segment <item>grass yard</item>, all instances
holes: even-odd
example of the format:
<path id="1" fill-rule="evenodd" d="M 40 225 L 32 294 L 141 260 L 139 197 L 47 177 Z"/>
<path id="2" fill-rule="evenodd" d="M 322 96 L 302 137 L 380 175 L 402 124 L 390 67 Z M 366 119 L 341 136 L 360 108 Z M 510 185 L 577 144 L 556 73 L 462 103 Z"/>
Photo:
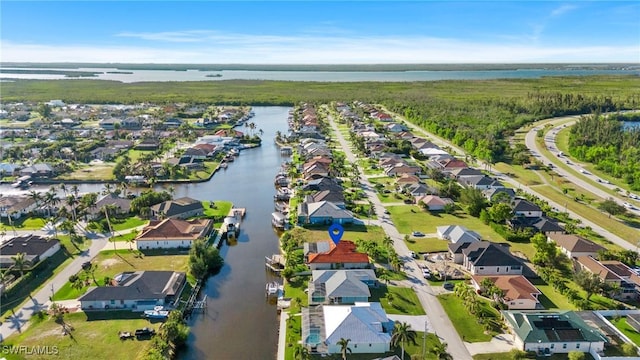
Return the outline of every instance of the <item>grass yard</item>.
<path id="1" fill-rule="evenodd" d="M 640 346 L 640 333 L 630 326 L 627 322 L 625 317 L 621 317 L 616 319 L 610 319 L 610 322 L 638 346 Z"/>
<path id="2" fill-rule="evenodd" d="M 419 238 L 413 237 L 404 242 L 410 250 L 419 253 L 428 253 L 448 251 L 448 241 L 435 238 Z"/>
<path id="3" fill-rule="evenodd" d="M 79 312 L 66 315 L 64 320 L 75 329 L 72 333 L 73 337 L 61 335 L 61 326 L 50 319 L 42 320 L 33 324 L 23 333 L 8 337 L 3 345 L 25 346 L 29 348 L 37 346 L 44 347 L 57 346 L 59 351 L 57 358 L 66 359 L 91 359 L 95 360 L 106 359 L 135 359 L 146 347 L 148 340 L 119 340 L 118 331 L 134 331 L 138 328 L 151 327 L 158 330 L 159 324 L 151 324 L 147 319 L 135 318 L 96 320 L 89 320 L 84 312 Z M 32 359 L 50 359 L 51 355 L 42 354 L 42 355 L 33 354 L 27 358 Z M 24 357 L 13 357 L 9 356 L 8 359 L 21 359 Z M 115 317 L 119 314 L 109 313 Z"/>
<path id="4" fill-rule="evenodd" d="M 378 226 L 352 225 L 344 225 L 345 230 L 342 239 L 345 240 L 355 241 L 360 240 L 368 240 L 381 241 L 385 236 L 384 230 Z M 329 240 L 328 231 L 328 226 L 317 227 L 309 227 L 305 233 L 307 241 L 318 241 Z"/>
<path id="5" fill-rule="evenodd" d="M 444 294 L 437 297 L 455 328 L 464 341 L 471 342 L 481 342 L 490 341 L 493 335 L 494 334 L 486 334 L 484 329 L 477 321 L 476 317 L 471 315 L 460 298 L 453 294 Z M 494 316 L 499 317 L 498 313 L 486 302 L 481 301 L 481 304 L 485 311 L 492 312 Z"/>
<path id="6" fill-rule="evenodd" d="M 295 347 L 302 339 L 302 323 L 301 325 L 302 317 L 298 314 L 292 314 L 290 313 L 287 321 L 285 349 L 285 360 L 294 360 L 294 351 Z"/>
<path id="7" fill-rule="evenodd" d="M 38 230 L 42 229 L 47 222 L 46 218 L 38 217 L 22 217 L 16 220 L 12 220 L 11 225 L 10 225 L 7 219 L 3 219 L 0 223 L 0 231 L 4 231 L 7 232 L 7 236 L 11 235 L 14 226 L 16 230 Z"/>
<path id="8" fill-rule="evenodd" d="M 114 242 L 127 242 L 131 240 L 135 239 L 139 232 L 134 230 L 129 231 L 131 232 L 126 232 L 120 235 L 115 236 L 111 237 L 109 241 Z"/>
<path id="9" fill-rule="evenodd" d="M 114 164 L 112 163 L 105 163 L 101 164 L 97 164 L 85 165 L 79 167 L 70 173 L 60 175 L 55 179 L 64 180 L 114 180 L 113 172 Z"/>
<path id="10" fill-rule="evenodd" d="M 292 307 L 289 312 L 292 313 L 296 313 L 300 311 L 300 306 L 308 307 L 308 296 L 305 292 L 308 286 L 309 277 L 298 276 L 289 281 L 285 283 L 284 292 L 284 296 L 291 299 L 298 298 L 300 301 L 299 305 L 294 308 Z"/>
<path id="11" fill-rule="evenodd" d="M 216 169 L 220 162 L 218 161 L 205 161 L 201 164 L 203 164 L 204 168 L 196 171 L 192 171 L 189 173 L 188 180 L 200 180 L 209 178 L 215 169 Z"/>
<path id="12" fill-rule="evenodd" d="M 531 283 L 537 287 L 542 293 L 539 297 L 540 303 L 547 309 L 577 310 L 575 306 L 569 302 L 567 298 L 563 295 L 557 291 L 550 285 L 546 284 L 542 279 L 529 279 Z"/>
<path id="13" fill-rule="evenodd" d="M 167 270 L 188 272 L 188 255 L 143 255 L 139 256 L 135 253 L 128 250 L 120 250 L 116 251 L 110 250 L 100 252 L 92 262 L 97 265 L 97 269 L 95 273 L 95 278 L 99 285 L 104 285 L 104 277 L 110 277 L 126 271 L 155 270 Z M 68 281 L 54 295 L 55 300 L 61 300 L 74 299 L 82 295 L 87 291 L 88 287 L 94 285 L 93 282 L 87 286 L 80 289 L 73 289 Z"/>
<path id="14" fill-rule="evenodd" d="M 479 233 L 484 240 L 506 243 L 502 236 L 497 233 L 489 226 L 485 224 L 479 219 L 459 211 L 455 214 L 437 213 L 433 213 L 422 210 L 419 206 L 413 205 L 402 205 L 400 206 L 391 206 L 387 207 L 395 225 L 398 229 L 400 233 L 409 234 L 413 231 L 420 231 L 426 234 L 431 234 L 436 233 L 436 226 L 455 225 L 461 225 Z M 532 259 L 535 251 L 532 245 L 528 243 L 521 243 L 509 242 L 512 252 L 522 252 L 527 258 Z M 420 239 L 416 239 L 417 244 Z"/>
<path id="15" fill-rule="evenodd" d="M 135 228 L 140 226 L 145 225 L 149 222 L 149 220 L 140 218 L 136 216 L 132 216 L 125 219 L 111 219 L 111 226 L 114 231 L 120 231 Z"/>
<path id="16" fill-rule="evenodd" d="M 375 302 L 379 301 L 387 314 L 414 315 L 425 315 L 425 312 L 418 298 L 413 289 L 409 288 L 393 286 L 386 286 L 382 286 L 377 288 L 371 288 L 372 295 L 370 301 Z M 389 301 L 390 296 L 392 301 Z"/>
<path id="17" fill-rule="evenodd" d="M 494 164 L 493 168 L 498 171 L 505 174 L 509 174 L 519 182 L 525 185 L 529 186 L 542 184 L 542 181 L 535 171 L 528 169 L 523 168 L 521 165 L 511 165 L 501 162 Z"/>
<path id="18" fill-rule="evenodd" d="M 211 207 L 211 201 L 204 201 L 202 202 L 204 209 L 204 214 L 206 217 L 210 217 L 227 216 L 232 206 L 232 202 L 226 201 L 216 200 L 218 201 L 213 201 L 215 207 Z"/>

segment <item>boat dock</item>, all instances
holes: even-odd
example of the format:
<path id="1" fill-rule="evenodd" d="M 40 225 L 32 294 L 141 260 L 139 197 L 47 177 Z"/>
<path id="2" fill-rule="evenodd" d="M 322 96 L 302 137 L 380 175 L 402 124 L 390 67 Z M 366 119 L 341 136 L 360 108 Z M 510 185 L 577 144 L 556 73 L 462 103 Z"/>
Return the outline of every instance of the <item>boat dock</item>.
<path id="1" fill-rule="evenodd" d="M 265 265 L 267 269 L 279 275 L 281 271 L 285 268 L 286 260 L 283 255 L 277 254 L 273 254 L 271 257 L 265 256 Z"/>
<path id="2" fill-rule="evenodd" d="M 221 224 L 220 232 L 222 236 L 228 239 L 234 239 L 238 235 L 240 228 L 241 222 L 246 214 L 246 208 L 238 208 L 232 207 L 229 213 L 225 218 L 222 225 Z"/>

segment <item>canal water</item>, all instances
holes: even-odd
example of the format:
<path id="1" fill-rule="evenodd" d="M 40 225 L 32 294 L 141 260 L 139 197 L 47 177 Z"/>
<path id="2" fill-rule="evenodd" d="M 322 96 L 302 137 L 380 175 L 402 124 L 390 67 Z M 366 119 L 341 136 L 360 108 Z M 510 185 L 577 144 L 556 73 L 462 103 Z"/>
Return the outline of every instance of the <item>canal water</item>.
<path id="1" fill-rule="evenodd" d="M 284 159 L 273 141 L 277 131 L 286 133 L 289 107 L 254 107 L 255 117 L 250 120 L 256 124 L 256 129 L 264 130 L 262 146 L 256 149 L 244 150 L 226 170 L 219 170 L 209 182 L 175 186 L 175 197 L 187 196 L 200 200 L 230 200 L 238 207 L 245 207 L 247 211 L 237 243 L 232 246 L 224 244 L 220 251 L 226 262 L 220 273 L 209 278 L 201 294 L 207 294 L 207 309 L 205 314 L 194 314 L 190 320 L 191 331 L 187 344 L 187 350 L 180 353 L 180 359 L 274 359 L 277 351 L 278 327 L 275 305 L 267 303 L 265 296 L 265 284 L 276 279 L 265 271 L 265 257 L 278 252 L 278 238 L 271 225 L 271 214 L 274 210 L 273 197 L 275 193 L 273 181 Z M 99 184 L 79 184 L 79 192 L 100 192 L 104 187 Z M 27 193 L 5 185 L 0 185 L 0 194 Z M 49 186 L 33 186 L 35 191 L 46 191 Z"/>

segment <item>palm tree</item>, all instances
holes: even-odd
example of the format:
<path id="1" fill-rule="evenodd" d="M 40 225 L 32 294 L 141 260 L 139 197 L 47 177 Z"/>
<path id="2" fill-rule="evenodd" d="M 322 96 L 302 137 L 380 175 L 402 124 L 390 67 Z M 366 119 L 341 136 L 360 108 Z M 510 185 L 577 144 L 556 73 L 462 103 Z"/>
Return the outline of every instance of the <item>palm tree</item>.
<path id="1" fill-rule="evenodd" d="M 75 195 L 71 194 L 67 196 L 66 201 L 67 205 L 69 205 L 72 209 L 72 218 L 74 222 L 76 221 L 77 217 L 76 212 L 76 208 L 79 203 L 78 199 Z"/>
<path id="2" fill-rule="evenodd" d="M 299 360 L 308 360 L 311 358 L 310 355 L 308 348 L 300 344 L 298 344 L 294 349 L 294 359 Z"/>
<path id="3" fill-rule="evenodd" d="M 400 271 L 400 269 L 402 265 L 402 260 L 396 255 L 394 256 L 390 256 L 389 263 L 392 268 L 396 271 Z"/>
<path id="4" fill-rule="evenodd" d="M 64 195 L 65 198 L 67 195 L 68 190 L 65 184 L 64 183 L 60 183 L 59 186 L 60 191 L 62 191 Z"/>
<path id="5" fill-rule="evenodd" d="M 394 243 L 394 240 L 388 235 L 383 238 L 382 242 L 385 247 L 389 249 L 393 247 Z"/>
<path id="6" fill-rule="evenodd" d="M 352 352 L 351 348 L 348 347 L 348 345 L 351 340 L 352 339 L 347 339 L 341 338 L 337 343 L 337 345 L 341 347 L 341 352 L 342 360 L 346 360 L 347 356 L 347 352 L 349 353 L 353 353 Z"/>
<path id="7" fill-rule="evenodd" d="M 431 352 L 432 353 L 439 359 L 444 359 L 442 360 L 451 359 L 451 355 L 447 352 L 447 348 L 448 344 L 445 342 L 438 342 L 432 347 Z"/>
<path id="8" fill-rule="evenodd" d="M 415 346 L 417 334 L 416 331 L 412 330 L 410 324 L 403 322 L 396 321 L 395 323 L 393 332 L 391 338 L 391 345 L 395 347 L 400 345 L 402 350 L 401 353 L 401 359 L 404 359 L 404 355 L 405 351 L 404 347 L 406 342 L 412 342 Z"/>
<path id="9" fill-rule="evenodd" d="M 71 188 L 71 193 L 75 195 L 76 198 L 79 198 L 79 188 L 75 183 Z"/>
<path id="10" fill-rule="evenodd" d="M 31 190 L 29 193 L 29 198 L 35 201 L 36 209 L 40 209 L 40 203 L 43 199 L 42 195 L 34 190 Z"/>
<path id="11" fill-rule="evenodd" d="M 26 260 L 25 258 L 26 254 L 27 253 L 23 252 L 21 253 L 17 253 L 15 256 L 11 257 L 14 263 L 13 266 L 17 268 L 20 272 L 20 277 L 22 277 L 24 273 L 24 269 L 26 264 Z"/>
<path id="12" fill-rule="evenodd" d="M 105 183 L 104 186 L 104 190 L 102 192 L 103 195 L 110 195 L 113 191 L 113 187 L 111 183 Z"/>

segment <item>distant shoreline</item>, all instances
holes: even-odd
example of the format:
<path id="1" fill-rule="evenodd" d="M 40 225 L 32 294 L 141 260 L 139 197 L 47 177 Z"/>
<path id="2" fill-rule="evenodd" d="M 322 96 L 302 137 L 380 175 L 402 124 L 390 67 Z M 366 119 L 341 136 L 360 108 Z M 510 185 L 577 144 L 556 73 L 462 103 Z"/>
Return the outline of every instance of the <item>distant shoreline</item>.
<path id="1" fill-rule="evenodd" d="M 392 72 L 415 71 L 479 71 L 502 70 L 532 70 L 536 69 L 545 70 L 635 70 L 640 69 L 640 63 L 544 63 L 476 64 L 472 63 L 466 64 L 326 64 L 162 64 L 156 63 L 152 64 L 110 63 L 55 63 L 17 62 L 5 62 L 0 64 L 0 68 L 34 68 L 55 69 L 108 68 L 122 70 L 162 70 L 185 71 L 189 70 L 202 71 L 244 70 L 251 71 L 327 71 L 372 72 L 387 71 Z"/>

